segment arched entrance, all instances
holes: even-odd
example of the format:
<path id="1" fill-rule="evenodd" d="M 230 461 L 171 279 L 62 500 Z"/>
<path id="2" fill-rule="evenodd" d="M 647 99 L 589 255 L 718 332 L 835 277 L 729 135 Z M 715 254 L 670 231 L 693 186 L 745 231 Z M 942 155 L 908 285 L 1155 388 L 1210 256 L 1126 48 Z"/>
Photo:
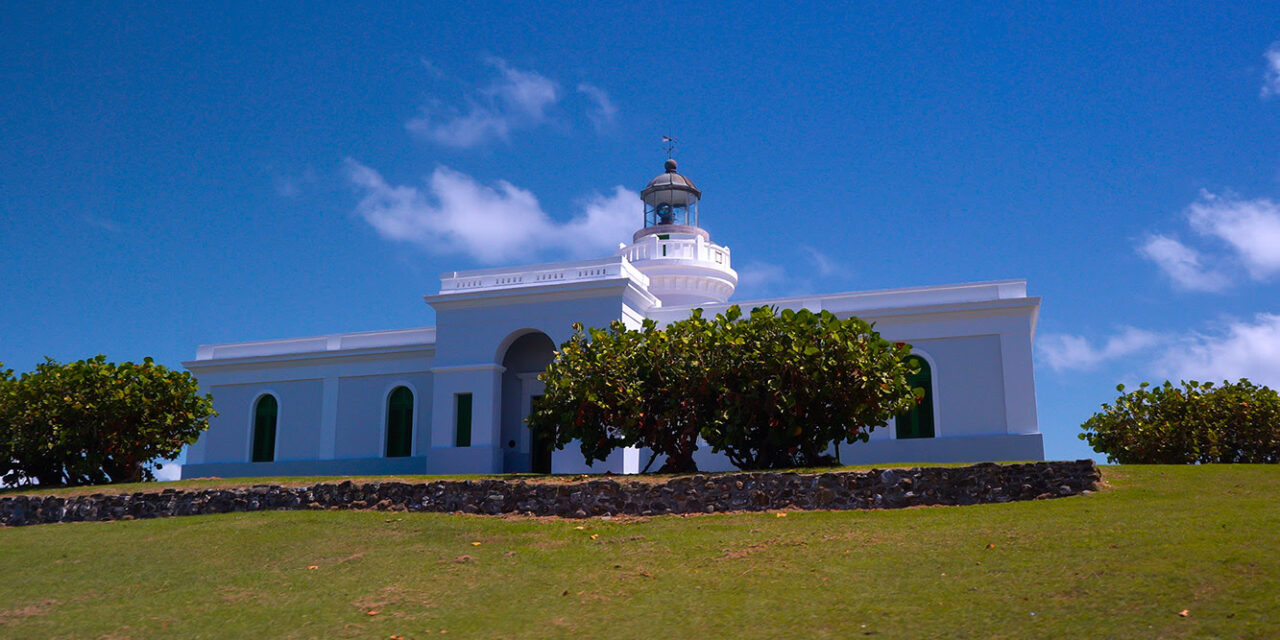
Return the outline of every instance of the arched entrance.
<path id="1" fill-rule="evenodd" d="M 537 377 L 551 362 L 554 357 L 555 344 L 545 333 L 531 332 L 521 336 L 511 343 L 503 357 L 502 364 L 505 370 L 502 375 L 501 416 L 501 445 L 503 449 L 503 471 L 508 473 L 521 472 L 549 473 L 551 447 L 541 443 L 535 443 L 525 421 L 530 412 L 533 400 L 542 394 L 543 384 Z"/>
<path id="2" fill-rule="evenodd" d="M 915 371 L 907 376 L 907 381 L 912 391 L 916 404 L 912 409 L 896 417 L 896 433 L 898 439 L 927 438 L 935 437 L 933 388 L 931 367 L 928 361 L 916 353 L 906 357 L 906 364 Z"/>

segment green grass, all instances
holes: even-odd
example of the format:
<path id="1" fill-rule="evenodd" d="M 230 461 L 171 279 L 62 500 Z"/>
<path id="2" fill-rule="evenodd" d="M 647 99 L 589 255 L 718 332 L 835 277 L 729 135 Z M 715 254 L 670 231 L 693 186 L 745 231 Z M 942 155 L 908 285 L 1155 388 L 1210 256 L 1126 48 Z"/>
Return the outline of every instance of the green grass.
<path id="1" fill-rule="evenodd" d="M 0 638 L 237 638 L 435 638 L 441 636 L 471 638 L 797 638 L 1048 638 L 1273 638 L 1280 633 L 1280 469 L 1274 466 L 1104 467 L 1109 488 L 1098 494 L 1048 501 L 866 512 L 801 512 L 579 521 L 373 512 L 274 512 L 0 529 Z"/>

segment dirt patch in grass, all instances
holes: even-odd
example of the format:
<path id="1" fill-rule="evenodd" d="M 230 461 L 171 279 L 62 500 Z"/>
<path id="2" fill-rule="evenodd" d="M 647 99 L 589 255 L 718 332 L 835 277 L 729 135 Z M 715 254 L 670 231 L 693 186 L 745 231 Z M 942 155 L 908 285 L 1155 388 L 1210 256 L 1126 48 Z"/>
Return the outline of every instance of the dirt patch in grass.
<path id="1" fill-rule="evenodd" d="M 61 602 L 55 599 L 47 599 L 38 601 L 19 607 L 7 610 L 0 610 L 0 626 L 6 626 L 27 619 L 46 615 Z"/>
<path id="2" fill-rule="evenodd" d="M 376 592 L 355 600 L 351 603 L 362 615 L 370 617 L 388 617 L 397 619 L 412 620 L 429 614 L 429 609 L 434 605 L 428 600 L 413 596 L 398 586 L 386 586 Z"/>
<path id="3" fill-rule="evenodd" d="M 797 547 L 808 546 L 808 542 L 800 540 L 785 540 L 781 538 L 775 537 L 752 543 L 739 547 L 725 550 L 720 557 L 720 559 L 743 559 L 768 550 L 779 547 Z"/>
<path id="4" fill-rule="evenodd" d="M 229 586 L 223 586 L 218 589 L 217 592 L 220 599 L 227 604 L 234 604 L 254 600 L 262 597 L 261 594 L 255 592 L 247 589 Z"/>
<path id="5" fill-rule="evenodd" d="M 339 559 L 333 562 L 334 565 L 339 565 L 354 561 L 359 560 L 363 558 L 365 554 L 362 552 L 357 552 L 344 557 Z"/>

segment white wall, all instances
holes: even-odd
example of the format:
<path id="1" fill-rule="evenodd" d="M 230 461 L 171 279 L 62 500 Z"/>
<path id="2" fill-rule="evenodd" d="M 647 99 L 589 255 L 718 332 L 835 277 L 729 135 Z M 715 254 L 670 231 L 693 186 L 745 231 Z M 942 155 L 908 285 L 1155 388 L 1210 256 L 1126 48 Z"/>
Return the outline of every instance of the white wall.
<path id="1" fill-rule="evenodd" d="M 211 420 L 210 428 L 200 439 L 203 446 L 202 457 L 191 462 L 248 462 L 250 458 L 252 433 L 252 414 L 256 399 L 265 392 L 275 394 L 278 404 L 275 460 L 298 460 L 318 457 L 318 450 L 323 392 L 323 380 L 308 380 L 278 381 L 266 384 L 220 385 L 207 388 L 214 395 L 214 407 L 220 414 Z"/>
<path id="2" fill-rule="evenodd" d="M 935 434 L 939 437 L 999 434 L 1006 433 L 1004 390 L 999 336 L 993 335 L 933 340 L 916 340 L 910 343 L 931 360 L 933 367 Z"/>
<path id="3" fill-rule="evenodd" d="M 413 452 L 430 447 L 430 423 L 432 411 L 431 374 L 425 373 L 339 377 L 338 382 L 337 416 L 334 458 L 384 457 L 386 449 L 386 426 L 388 397 L 392 390 L 400 386 L 408 387 L 413 393 Z"/>

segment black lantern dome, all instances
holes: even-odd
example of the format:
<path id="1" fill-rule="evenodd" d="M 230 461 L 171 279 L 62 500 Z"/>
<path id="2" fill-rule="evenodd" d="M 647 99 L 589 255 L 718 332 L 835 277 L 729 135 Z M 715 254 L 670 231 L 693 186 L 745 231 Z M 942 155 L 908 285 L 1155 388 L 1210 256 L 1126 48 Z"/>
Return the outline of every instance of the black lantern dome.
<path id="1" fill-rule="evenodd" d="M 641 194 L 645 209 L 645 228 L 672 225 L 698 227 L 697 205 L 702 193 L 688 178 L 677 172 L 676 160 L 668 158 L 665 164 L 665 171 L 650 181 Z"/>

